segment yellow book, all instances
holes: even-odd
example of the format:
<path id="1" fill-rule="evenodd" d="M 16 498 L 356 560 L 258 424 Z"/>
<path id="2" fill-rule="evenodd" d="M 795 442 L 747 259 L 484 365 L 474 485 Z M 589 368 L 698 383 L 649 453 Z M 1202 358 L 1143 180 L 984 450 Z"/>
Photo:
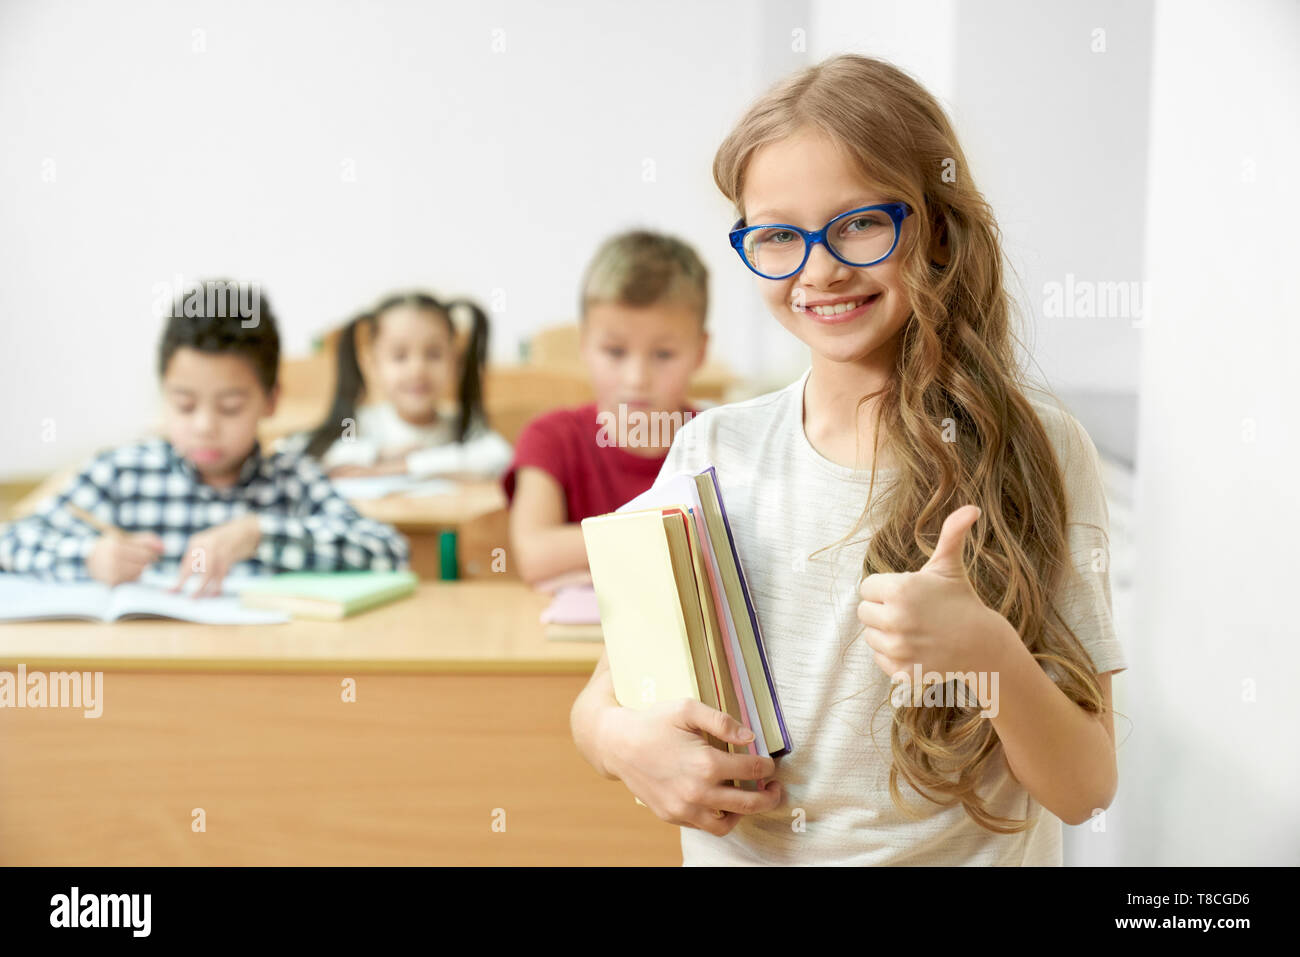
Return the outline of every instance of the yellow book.
<path id="1" fill-rule="evenodd" d="M 659 702 L 689 698 L 718 709 L 718 696 L 711 665 L 705 616 L 697 586 L 687 514 L 680 508 L 653 509 L 585 518 L 581 523 L 616 699 L 624 707 L 643 710 Z M 726 751 L 727 745 L 711 735 L 705 735 L 712 745 Z"/>

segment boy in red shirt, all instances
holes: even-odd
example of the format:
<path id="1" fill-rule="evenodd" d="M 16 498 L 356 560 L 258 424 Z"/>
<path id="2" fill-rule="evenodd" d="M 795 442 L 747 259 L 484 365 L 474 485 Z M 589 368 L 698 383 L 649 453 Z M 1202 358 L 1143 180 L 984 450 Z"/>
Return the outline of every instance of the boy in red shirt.
<path id="1" fill-rule="evenodd" d="M 501 481 L 510 503 L 511 551 L 521 577 L 530 584 L 588 569 L 581 519 L 607 513 L 649 488 L 657 477 L 676 430 L 698 411 L 685 402 L 690 379 L 706 357 L 707 270 L 694 251 L 678 239 L 636 230 L 608 239 L 597 251 L 584 279 L 581 300 L 581 352 L 591 378 L 597 401 L 575 408 L 541 414 L 526 427 L 516 443 L 514 459 Z"/>

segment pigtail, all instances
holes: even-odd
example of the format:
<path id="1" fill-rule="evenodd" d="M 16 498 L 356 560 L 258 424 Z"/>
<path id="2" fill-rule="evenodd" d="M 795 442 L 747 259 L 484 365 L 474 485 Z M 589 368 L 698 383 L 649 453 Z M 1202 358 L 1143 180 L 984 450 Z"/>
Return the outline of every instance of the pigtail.
<path id="1" fill-rule="evenodd" d="M 486 314 L 478 305 L 466 298 L 448 303 L 446 307 L 448 315 L 458 307 L 463 307 L 469 312 L 472 321 L 461 365 L 461 375 L 458 393 L 460 409 L 456 440 L 463 443 L 473 423 L 479 419 L 486 421 L 484 409 L 483 383 L 488 352 L 489 322 Z"/>
<path id="2" fill-rule="evenodd" d="M 365 385 L 359 362 L 356 341 L 356 333 L 359 323 L 373 323 L 372 315 L 363 314 L 350 321 L 342 330 L 338 340 L 335 385 L 335 390 L 330 409 L 322 423 L 314 430 L 304 451 L 307 456 L 320 459 L 340 437 L 346 420 L 355 421 L 357 406 Z"/>

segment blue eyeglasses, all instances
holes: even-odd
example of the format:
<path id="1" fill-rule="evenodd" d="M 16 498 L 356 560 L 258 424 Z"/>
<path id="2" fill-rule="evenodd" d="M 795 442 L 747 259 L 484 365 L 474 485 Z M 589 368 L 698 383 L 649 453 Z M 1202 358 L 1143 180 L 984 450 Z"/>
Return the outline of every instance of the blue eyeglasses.
<path id="1" fill-rule="evenodd" d="M 791 224 L 767 224 L 744 227 L 742 218 L 735 224 L 729 234 L 731 244 L 751 271 L 766 279 L 784 279 L 796 274 L 804 268 L 814 245 L 821 243 L 838 261 L 853 267 L 870 266 L 886 260 L 897 247 L 903 220 L 913 212 L 906 203 L 894 202 L 857 208 L 838 215 L 819 230 L 809 232 Z"/>

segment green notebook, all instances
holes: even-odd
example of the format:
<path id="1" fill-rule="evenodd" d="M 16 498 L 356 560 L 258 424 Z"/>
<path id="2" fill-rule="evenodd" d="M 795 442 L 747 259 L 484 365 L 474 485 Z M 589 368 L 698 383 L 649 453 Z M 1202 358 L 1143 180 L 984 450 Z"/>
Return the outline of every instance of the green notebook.
<path id="1" fill-rule="evenodd" d="M 352 571 L 348 572 L 300 573 L 283 573 L 250 583 L 240 590 L 240 601 L 245 607 L 283 611 L 295 617 L 322 619 L 341 619 L 415 593 L 417 575 L 411 571 Z"/>

